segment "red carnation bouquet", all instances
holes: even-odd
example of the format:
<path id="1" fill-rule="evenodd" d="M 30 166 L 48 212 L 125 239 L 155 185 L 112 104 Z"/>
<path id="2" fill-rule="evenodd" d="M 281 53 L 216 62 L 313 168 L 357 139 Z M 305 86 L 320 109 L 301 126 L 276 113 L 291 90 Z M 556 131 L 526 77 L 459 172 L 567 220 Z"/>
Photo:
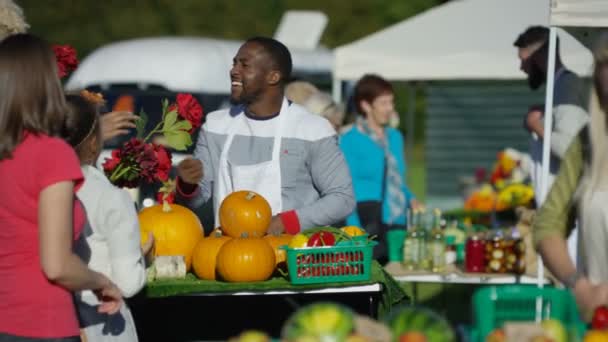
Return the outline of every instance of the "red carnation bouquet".
<path id="1" fill-rule="evenodd" d="M 59 78 L 63 78 L 73 71 L 78 67 L 79 62 L 77 58 L 76 51 L 72 46 L 68 45 L 53 45 L 52 48 L 54 52 L 56 57 L 58 70 Z"/>
<path id="2" fill-rule="evenodd" d="M 150 184 L 158 181 L 163 183 L 156 200 L 171 203 L 174 197 L 175 183 L 169 176 L 172 164 L 170 151 L 162 145 L 150 142 L 150 138 L 161 135 L 166 145 L 176 150 L 183 151 L 193 144 L 191 135 L 196 128 L 200 127 L 203 116 L 203 109 L 196 99 L 190 94 L 178 94 L 175 103 L 170 104 L 166 98 L 162 102 L 162 119 L 152 130 L 146 134 L 145 129 L 148 119 L 143 109 L 139 114 L 140 118 L 137 122 L 137 137 L 130 139 L 119 148 L 112 151 L 111 157 L 106 159 L 103 164 L 103 168 L 106 175 L 113 184 L 120 187 L 134 188 L 146 183 Z"/>

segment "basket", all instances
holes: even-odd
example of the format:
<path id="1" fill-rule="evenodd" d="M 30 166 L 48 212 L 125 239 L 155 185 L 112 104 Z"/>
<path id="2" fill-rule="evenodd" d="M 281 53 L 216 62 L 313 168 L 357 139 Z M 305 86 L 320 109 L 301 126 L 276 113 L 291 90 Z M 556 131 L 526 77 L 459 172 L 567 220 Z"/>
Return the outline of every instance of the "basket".
<path id="1" fill-rule="evenodd" d="M 342 282 L 367 281 L 371 279 L 371 266 L 373 249 L 377 242 L 357 239 L 347 241 L 343 241 L 334 246 L 329 246 L 293 249 L 286 246 L 281 247 L 286 250 L 287 264 L 291 284 L 312 284 Z"/>
<path id="2" fill-rule="evenodd" d="M 542 319 L 551 318 L 561 321 L 572 336 L 570 340 L 574 341 L 582 338 L 586 329 L 585 323 L 580 320 L 575 300 L 569 291 L 552 287 L 539 288 L 533 285 L 503 285 L 485 287 L 476 291 L 473 297 L 474 321 L 475 325 L 471 332 L 472 341 L 485 341 L 486 336 L 496 328 L 502 327 L 503 323 L 511 321 L 535 321 L 537 298 L 542 298 Z"/>

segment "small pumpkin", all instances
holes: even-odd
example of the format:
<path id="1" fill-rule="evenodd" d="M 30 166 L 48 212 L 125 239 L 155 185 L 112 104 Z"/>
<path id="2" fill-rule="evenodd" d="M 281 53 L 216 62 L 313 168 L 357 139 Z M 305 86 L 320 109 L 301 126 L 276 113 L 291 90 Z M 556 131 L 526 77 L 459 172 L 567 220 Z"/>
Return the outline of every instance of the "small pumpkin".
<path id="1" fill-rule="evenodd" d="M 217 270 L 219 274 L 225 281 L 232 282 L 250 282 L 267 280 L 273 274 L 275 267 L 275 253 L 268 241 L 260 237 L 250 237 L 245 233 L 241 237 L 232 239 L 224 244 L 219 251 L 217 258 Z"/>
<path id="2" fill-rule="evenodd" d="M 185 207 L 175 204 L 160 204 L 145 208 L 138 214 L 141 234 L 141 244 L 145 244 L 148 238 L 148 233 L 152 232 L 154 239 L 154 256 L 175 256 L 179 255 L 183 256 L 188 271 L 191 267 L 193 250 L 199 241 L 204 236 L 202 224 L 196 215 L 190 210 Z"/>
<path id="3" fill-rule="evenodd" d="M 286 251 L 280 247 L 285 245 L 289 245 L 293 237 L 292 235 L 288 234 L 270 234 L 263 237 L 265 238 L 275 251 L 275 259 L 276 265 L 286 262 Z"/>
<path id="4" fill-rule="evenodd" d="M 255 236 L 260 237 L 265 235 L 272 219 L 272 212 L 269 204 L 263 196 L 251 191 L 237 191 L 228 195 L 222 202 L 219 209 L 219 222 L 225 234 L 235 238 L 240 237 L 243 233 L 247 233 L 251 237 Z"/>
<path id="5" fill-rule="evenodd" d="M 216 273 L 217 256 L 221 248 L 224 244 L 233 238 L 223 235 L 221 230 L 216 229 L 207 237 L 200 240 L 194 249 L 192 265 L 194 273 L 201 279 L 210 280 L 217 280 Z"/>

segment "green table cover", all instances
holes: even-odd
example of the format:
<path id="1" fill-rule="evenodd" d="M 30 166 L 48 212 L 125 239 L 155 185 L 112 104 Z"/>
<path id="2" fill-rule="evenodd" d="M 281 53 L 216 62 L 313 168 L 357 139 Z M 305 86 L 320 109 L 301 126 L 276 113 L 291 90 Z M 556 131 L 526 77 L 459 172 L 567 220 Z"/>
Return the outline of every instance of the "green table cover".
<path id="1" fill-rule="evenodd" d="M 371 278 L 369 281 L 357 282 L 327 283 L 303 285 L 292 285 L 289 280 L 283 277 L 275 277 L 263 282 L 241 283 L 231 283 L 198 279 L 194 275 L 189 273 L 184 279 L 159 280 L 148 283 L 144 289 L 146 297 L 151 298 L 155 298 L 204 293 L 223 293 L 228 294 L 236 292 L 257 292 L 278 291 L 282 290 L 289 291 L 295 291 L 319 289 L 332 287 L 343 287 L 381 283 L 382 287 L 381 300 L 379 304 L 379 316 L 381 317 L 389 311 L 393 305 L 398 304 L 407 299 L 406 294 L 399 285 L 383 268 L 380 264 L 374 261 L 372 265 Z"/>

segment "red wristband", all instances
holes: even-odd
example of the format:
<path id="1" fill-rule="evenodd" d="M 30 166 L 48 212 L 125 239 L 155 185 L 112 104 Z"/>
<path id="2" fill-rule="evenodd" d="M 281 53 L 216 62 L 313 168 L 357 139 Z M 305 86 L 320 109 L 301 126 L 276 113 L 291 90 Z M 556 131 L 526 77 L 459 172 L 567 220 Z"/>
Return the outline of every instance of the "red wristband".
<path id="1" fill-rule="evenodd" d="M 301 229 L 299 220 L 297 214 L 295 210 L 291 210 L 291 211 L 284 212 L 280 214 L 280 217 L 283 224 L 285 228 L 285 232 L 289 234 L 294 235 L 300 232 Z"/>
<path id="2" fill-rule="evenodd" d="M 189 198 L 194 197 L 194 196 L 199 189 L 199 186 L 195 184 L 191 184 L 183 182 L 181 178 L 177 177 L 176 186 L 176 192 L 181 196 L 185 198 Z"/>

